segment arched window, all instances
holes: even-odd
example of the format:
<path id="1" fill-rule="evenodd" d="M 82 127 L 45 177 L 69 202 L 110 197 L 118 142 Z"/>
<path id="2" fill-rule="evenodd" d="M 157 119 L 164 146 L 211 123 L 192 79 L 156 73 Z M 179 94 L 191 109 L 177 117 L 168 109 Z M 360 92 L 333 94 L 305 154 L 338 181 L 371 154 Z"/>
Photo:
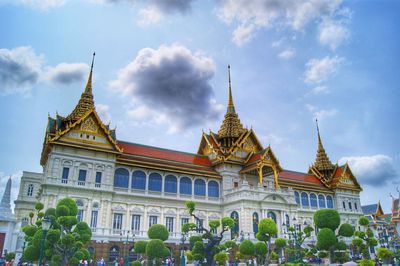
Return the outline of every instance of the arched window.
<path id="1" fill-rule="evenodd" d="M 311 193 L 310 196 L 310 204 L 312 208 L 318 208 L 317 198 L 315 194 L 313 193 Z"/>
<path id="2" fill-rule="evenodd" d="M 26 225 L 28 225 L 29 221 L 30 220 L 26 217 L 24 217 L 23 219 L 22 217 L 21 228 Z"/>
<path id="3" fill-rule="evenodd" d="M 288 228 L 290 225 L 290 219 L 288 214 L 285 214 L 285 224 Z"/>
<path id="4" fill-rule="evenodd" d="M 156 173 L 151 173 L 149 177 L 149 188 L 147 188 L 151 191 L 157 191 L 161 192 L 162 188 L 162 178 L 160 174 Z"/>
<path id="5" fill-rule="evenodd" d="M 259 217 L 257 212 L 254 212 L 252 216 L 253 227 L 253 231 L 255 235 L 258 231 L 258 229 Z"/>
<path id="6" fill-rule="evenodd" d="M 218 182 L 214 181 L 209 181 L 208 184 L 208 196 L 211 197 L 219 197 L 219 186 Z"/>
<path id="7" fill-rule="evenodd" d="M 145 190 L 146 186 L 146 174 L 142 171 L 134 171 L 132 175 L 132 180 L 131 187 L 134 189 L 140 189 Z"/>
<path id="8" fill-rule="evenodd" d="M 28 185 L 27 196 L 32 197 L 33 195 L 33 191 L 34 187 L 33 184 L 30 184 Z"/>
<path id="9" fill-rule="evenodd" d="M 127 170 L 123 168 L 119 168 L 115 170 L 114 182 L 114 186 L 117 187 L 128 188 L 129 184 L 129 174 L 128 170 Z"/>
<path id="10" fill-rule="evenodd" d="M 164 187 L 164 191 L 170 193 L 177 193 L 177 178 L 173 175 L 167 175 L 165 178 Z"/>
<path id="11" fill-rule="evenodd" d="M 114 261 L 118 259 L 119 257 L 119 247 L 117 246 L 112 246 L 109 251 L 109 261 L 113 262 Z"/>
<path id="12" fill-rule="evenodd" d="M 206 192 L 205 185 L 205 181 L 201 179 L 196 179 L 194 185 L 194 191 L 195 195 L 201 196 L 205 196 Z"/>
<path id="13" fill-rule="evenodd" d="M 333 200 L 331 196 L 329 194 L 326 198 L 327 204 L 327 208 L 333 208 Z"/>
<path id="14" fill-rule="evenodd" d="M 234 226 L 231 229 L 231 239 L 233 239 L 239 236 L 239 214 L 235 211 L 233 211 L 230 216 L 235 222 Z"/>
<path id="15" fill-rule="evenodd" d="M 300 196 L 298 192 L 296 191 L 294 192 L 295 196 L 295 200 L 298 205 L 300 205 Z"/>
<path id="16" fill-rule="evenodd" d="M 276 215 L 274 212 L 270 211 L 267 213 L 267 217 L 272 219 L 272 221 L 273 219 L 276 224 L 277 220 Z"/>
<path id="17" fill-rule="evenodd" d="M 76 201 L 76 205 L 79 207 L 77 208 L 82 207 L 84 206 L 84 205 L 83 201 L 79 199 L 77 200 Z"/>
<path id="18" fill-rule="evenodd" d="M 309 205 L 309 203 L 308 194 L 304 192 L 301 193 L 301 198 L 302 206 L 304 207 L 308 207 Z"/>
<path id="19" fill-rule="evenodd" d="M 325 196 L 323 195 L 318 195 L 319 208 L 326 208 Z"/>
<path id="20" fill-rule="evenodd" d="M 186 177 L 182 177 L 180 180 L 180 194 L 184 194 L 191 195 L 192 193 L 192 182 L 190 178 Z"/>

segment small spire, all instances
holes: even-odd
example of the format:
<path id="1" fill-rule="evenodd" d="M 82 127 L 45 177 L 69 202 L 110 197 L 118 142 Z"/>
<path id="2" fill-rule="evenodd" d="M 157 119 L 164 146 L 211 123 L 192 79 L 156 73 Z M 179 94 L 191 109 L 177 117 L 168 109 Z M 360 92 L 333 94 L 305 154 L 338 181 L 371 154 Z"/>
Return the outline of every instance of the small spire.
<path id="1" fill-rule="evenodd" d="M 231 80 L 230 69 L 230 65 L 228 65 L 228 71 L 229 87 L 229 92 L 228 103 L 227 112 L 231 112 L 235 113 L 235 109 L 233 101 L 231 85 Z"/>
<path id="2" fill-rule="evenodd" d="M 91 67 L 87 83 L 85 89 L 85 93 L 92 94 L 92 75 L 94 62 L 95 56 L 95 51 L 93 54 L 92 60 Z"/>
<path id="3" fill-rule="evenodd" d="M 2 220 L 6 219 L 5 220 L 13 219 L 14 217 L 11 210 L 11 186 L 12 182 L 11 175 L 10 175 L 9 179 L 8 179 L 0 205 L 0 219 Z"/>

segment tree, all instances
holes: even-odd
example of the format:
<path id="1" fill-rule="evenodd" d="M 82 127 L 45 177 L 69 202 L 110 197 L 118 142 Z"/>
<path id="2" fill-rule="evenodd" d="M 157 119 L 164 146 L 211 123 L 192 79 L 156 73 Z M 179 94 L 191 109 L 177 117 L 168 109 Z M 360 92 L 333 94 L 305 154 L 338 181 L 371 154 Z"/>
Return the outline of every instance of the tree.
<path id="1" fill-rule="evenodd" d="M 32 222 L 28 225 L 21 228 L 25 234 L 25 238 L 27 245 L 24 251 L 23 256 L 25 260 L 34 261 L 38 261 L 39 257 L 41 243 L 44 241 L 44 260 L 49 262 L 49 265 L 66 265 L 68 261 L 69 265 L 77 264 L 82 259 L 90 259 L 90 254 L 83 246 L 91 240 L 92 233 L 88 225 L 84 222 L 78 222 L 76 216 L 78 212 L 78 208 L 75 201 L 70 198 L 65 198 L 58 201 L 56 208 L 50 208 L 43 212 L 43 204 L 38 202 L 35 206 L 37 220 L 33 223 L 34 214 L 30 216 Z M 46 236 L 42 230 L 41 225 L 44 218 L 49 219 L 51 224 Z"/>
<path id="2" fill-rule="evenodd" d="M 205 257 L 208 265 L 212 265 L 214 262 L 214 255 L 226 249 L 225 245 L 220 245 L 224 233 L 229 230 L 235 225 L 235 221 L 229 217 L 224 217 L 219 220 L 209 220 L 209 229 L 205 228 L 202 223 L 201 219 L 194 213 L 196 205 L 193 201 L 187 201 L 185 204 L 188 211 L 191 216 L 196 220 L 197 224 L 191 223 L 187 223 L 182 226 L 182 232 L 186 234 L 191 231 L 194 231 L 202 234 L 201 237 L 201 241 L 197 238 L 193 243 L 192 254 L 195 259 L 201 259 Z M 220 231 L 218 234 L 217 231 L 220 227 Z"/>
<path id="3" fill-rule="evenodd" d="M 270 260 L 271 248 L 271 238 L 275 236 L 277 233 L 277 226 L 274 220 L 270 218 L 265 218 L 261 220 L 260 221 L 258 225 L 258 233 L 256 234 L 256 238 L 260 241 L 264 242 L 265 243 L 267 247 L 267 251 L 265 259 L 265 265 L 268 265 Z"/>
<path id="4" fill-rule="evenodd" d="M 281 256 L 282 256 L 282 253 L 287 244 L 286 240 L 283 238 L 277 238 L 275 241 L 275 245 L 277 249 L 278 255 Z"/>
<path id="5" fill-rule="evenodd" d="M 292 238 L 288 241 L 290 248 L 287 249 L 288 251 L 290 261 L 293 262 L 301 263 L 303 260 L 305 253 L 302 248 L 302 246 L 305 240 L 306 239 L 311 236 L 311 232 L 315 231 L 314 230 L 313 226 L 308 225 L 301 231 L 297 230 L 293 227 L 289 227 L 288 229 L 289 237 L 291 237 Z"/>
<path id="6" fill-rule="evenodd" d="M 135 242 L 134 247 L 134 252 L 138 254 L 144 255 L 146 252 L 146 247 L 148 242 L 143 240 L 138 240 L 140 241 Z"/>
<path id="7" fill-rule="evenodd" d="M 390 263 L 390 259 L 393 258 L 394 254 L 392 251 L 386 248 L 378 248 L 377 252 L 377 256 L 381 259 L 383 260 L 384 264 L 388 264 Z"/>
<path id="8" fill-rule="evenodd" d="M 358 252 L 362 253 L 363 257 L 367 259 L 370 259 L 370 254 L 369 250 L 371 246 L 372 247 L 377 246 L 378 243 L 369 225 L 369 221 L 365 216 L 361 216 L 358 221 L 358 224 L 365 230 L 363 231 L 356 231 L 355 230 L 354 235 L 356 238 L 352 240 L 358 239 L 356 241 Z"/>
<path id="9" fill-rule="evenodd" d="M 322 209 L 315 212 L 314 217 L 314 222 L 316 226 L 320 229 L 317 238 L 317 249 L 325 251 L 329 251 L 331 261 L 335 260 L 335 249 L 347 249 L 347 245 L 343 242 L 337 243 L 339 242 L 337 237 L 342 236 L 345 237 L 350 237 L 354 233 L 353 227 L 349 224 L 343 223 L 345 224 L 340 225 L 340 215 L 336 210 L 332 209 Z M 339 231 L 337 236 L 335 234 L 335 230 L 340 226 Z M 347 254 L 343 254 L 338 257 L 343 257 Z"/>
<path id="10" fill-rule="evenodd" d="M 255 247 L 252 241 L 248 240 L 245 240 L 241 242 L 239 248 L 240 253 L 245 256 L 253 256 L 255 252 Z"/>
<path id="11" fill-rule="evenodd" d="M 228 259 L 228 254 L 224 252 L 221 252 L 214 255 L 214 260 L 216 261 L 217 265 L 222 266 L 224 266 L 226 262 Z"/>
<path id="12" fill-rule="evenodd" d="M 146 246 L 143 242 L 139 248 L 139 250 L 143 250 L 143 246 L 145 245 L 145 249 L 147 257 L 149 261 L 150 265 L 156 265 L 160 263 L 161 258 L 168 257 L 170 252 L 168 248 L 164 245 L 164 241 L 168 239 L 169 234 L 167 228 L 163 225 L 158 224 L 154 224 L 149 228 L 148 232 L 148 236 L 151 240 L 146 243 Z"/>
<path id="13" fill-rule="evenodd" d="M 258 241 L 260 242 L 255 243 L 254 248 L 255 246 L 255 254 L 257 258 L 257 264 L 260 265 L 264 263 L 266 255 L 268 251 L 267 246 L 264 242 Z"/>

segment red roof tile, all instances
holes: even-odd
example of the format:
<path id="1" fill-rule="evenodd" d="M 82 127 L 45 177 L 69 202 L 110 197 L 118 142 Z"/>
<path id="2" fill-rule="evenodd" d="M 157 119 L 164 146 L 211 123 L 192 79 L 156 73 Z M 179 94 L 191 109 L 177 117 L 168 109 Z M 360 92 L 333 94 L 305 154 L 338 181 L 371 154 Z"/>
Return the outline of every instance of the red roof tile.
<path id="1" fill-rule="evenodd" d="M 153 158 L 162 159 L 184 163 L 191 164 L 208 167 L 212 165 L 208 157 L 176 151 L 164 149 L 156 147 L 146 146 L 138 144 L 122 142 L 118 142 L 118 146 L 123 149 L 123 153 L 126 154 L 141 156 Z"/>
<path id="2" fill-rule="evenodd" d="M 283 170 L 285 171 L 280 172 L 279 175 L 280 178 L 287 179 L 295 181 L 299 181 L 303 182 L 310 183 L 318 184 L 323 186 L 323 185 L 319 179 L 316 176 L 304 173 L 295 172 L 291 171 Z"/>
<path id="3" fill-rule="evenodd" d="M 334 172 L 334 177 L 339 177 L 342 173 L 343 170 L 342 167 L 337 167 L 335 174 Z"/>

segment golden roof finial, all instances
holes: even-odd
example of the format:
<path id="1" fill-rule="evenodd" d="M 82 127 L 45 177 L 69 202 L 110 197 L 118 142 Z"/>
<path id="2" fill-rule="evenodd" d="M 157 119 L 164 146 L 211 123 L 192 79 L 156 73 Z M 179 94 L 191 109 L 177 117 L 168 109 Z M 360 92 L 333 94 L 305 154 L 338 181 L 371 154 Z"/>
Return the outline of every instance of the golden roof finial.
<path id="1" fill-rule="evenodd" d="M 95 51 L 93 54 L 92 60 L 91 67 L 89 75 L 85 89 L 85 91 L 83 92 L 87 93 L 92 94 L 92 75 L 94 62 L 95 56 Z"/>
<path id="2" fill-rule="evenodd" d="M 233 100 L 232 94 L 231 83 L 230 66 L 229 64 L 228 66 L 228 71 L 229 87 L 229 94 L 228 101 L 227 112 L 233 112 L 234 114 L 235 110 Z"/>
<path id="3" fill-rule="evenodd" d="M 334 167 L 334 166 L 331 162 L 323 146 L 322 140 L 321 140 L 319 127 L 317 118 L 316 120 L 316 124 L 318 137 L 318 143 L 317 154 L 316 159 L 314 165 L 319 171 L 329 173 L 327 172 L 333 171 Z"/>
<path id="4" fill-rule="evenodd" d="M 91 68 L 86 86 L 84 92 L 83 92 L 79 101 L 75 108 L 71 113 L 66 119 L 67 120 L 71 120 L 75 121 L 82 117 L 84 115 L 89 111 L 94 109 L 94 103 L 92 91 L 92 77 L 93 67 L 94 63 L 95 53 L 93 53 Z"/>

